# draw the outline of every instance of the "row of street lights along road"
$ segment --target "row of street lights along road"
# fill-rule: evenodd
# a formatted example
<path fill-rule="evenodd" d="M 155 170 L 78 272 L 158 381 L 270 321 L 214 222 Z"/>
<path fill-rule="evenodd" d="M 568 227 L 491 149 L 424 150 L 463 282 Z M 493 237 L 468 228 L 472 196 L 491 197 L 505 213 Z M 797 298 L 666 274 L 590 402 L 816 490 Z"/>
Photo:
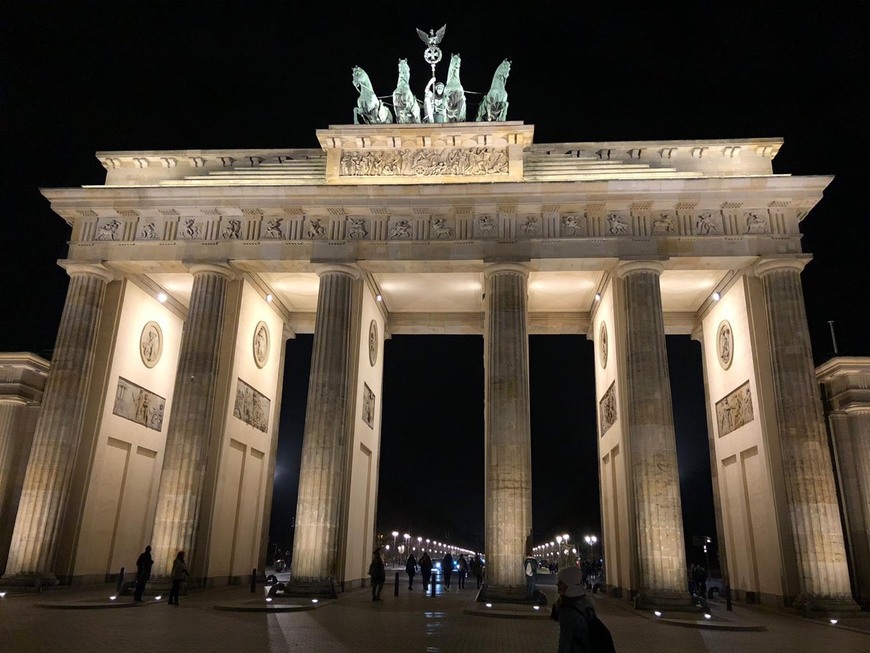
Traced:
<path fill-rule="evenodd" d="M 572 565 L 576 563 L 578 556 L 577 548 L 573 545 L 569 534 L 566 533 L 555 536 L 553 541 L 543 543 L 534 547 L 532 551 L 533 556 L 539 559 L 543 559 L 550 563 L 555 562 L 560 568 L 568 565 Z M 584 540 L 589 547 L 589 559 L 595 561 L 595 554 L 594 550 L 599 538 L 595 534 L 584 535 Z"/>
<path fill-rule="evenodd" d="M 388 536 L 380 533 L 377 536 L 377 545 L 383 548 L 385 562 L 390 565 L 399 566 L 403 565 L 409 554 L 413 553 L 418 560 L 423 551 L 428 552 L 434 563 L 436 558 L 441 558 L 449 552 L 454 559 L 458 559 L 459 554 L 464 554 L 468 557 L 473 557 L 476 553 L 471 550 L 451 544 L 405 533 L 393 530 Z"/>

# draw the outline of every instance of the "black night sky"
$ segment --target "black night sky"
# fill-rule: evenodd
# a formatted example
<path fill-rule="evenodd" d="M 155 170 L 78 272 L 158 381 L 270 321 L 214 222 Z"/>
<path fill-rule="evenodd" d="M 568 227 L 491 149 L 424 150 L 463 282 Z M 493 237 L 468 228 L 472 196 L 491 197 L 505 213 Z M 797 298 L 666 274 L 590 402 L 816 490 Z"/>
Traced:
<path fill-rule="evenodd" d="M 870 223 L 860 199 L 868 172 L 868 46 L 858 3 L 758 3 L 662 2 L 642 4 L 538 1 L 513 8 L 495 3 L 318 3 L 56 2 L 11 0 L 0 13 L 0 184 L 3 269 L 0 351 L 32 351 L 50 357 L 65 295 L 67 277 L 54 263 L 65 255 L 69 230 L 37 189 L 102 183 L 105 174 L 93 153 L 105 150 L 316 147 L 315 129 L 351 122 L 356 93 L 351 83 L 351 67 L 358 64 L 370 74 L 379 95 L 392 93 L 397 58 L 409 58 L 413 91 L 420 97 L 428 76 L 416 30 L 448 26 L 442 49 L 463 54 L 462 81 L 467 91 L 485 91 L 501 59 L 511 58 L 508 119 L 535 125 L 535 142 L 783 137 L 786 142 L 774 163 L 776 173 L 835 175 L 824 199 L 802 224 L 805 249 L 816 256 L 803 274 L 808 317 L 817 364 L 833 354 L 828 320 L 834 320 L 840 355 L 870 355 L 868 303 Z M 381 530 L 409 531 L 475 548 L 483 539 L 483 345 L 481 337 L 396 337 L 387 342 L 378 520 Z M 566 531 L 577 537 L 600 530 L 596 464 L 592 343 L 581 337 L 531 337 L 534 528 L 536 543 Z M 668 337 L 686 536 L 714 534 L 699 345 L 685 337 Z M 291 537 L 311 335 L 289 342 L 272 536 L 284 547 Z M 690 546 L 690 560 L 702 555 Z"/>

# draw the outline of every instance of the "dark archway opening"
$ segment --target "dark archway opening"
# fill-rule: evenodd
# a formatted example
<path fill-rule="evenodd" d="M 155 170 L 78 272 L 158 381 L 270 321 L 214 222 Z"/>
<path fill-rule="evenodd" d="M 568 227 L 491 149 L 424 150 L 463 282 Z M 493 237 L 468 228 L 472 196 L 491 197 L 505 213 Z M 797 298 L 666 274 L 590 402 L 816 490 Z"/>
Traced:
<path fill-rule="evenodd" d="M 377 520 L 378 528 L 428 534 L 474 550 L 484 547 L 483 340 L 480 336 L 446 336 L 395 336 L 386 342 Z M 534 542 L 540 543 L 566 531 L 580 542 L 585 534 L 601 535 L 600 496 L 597 463 L 597 435 L 592 343 L 583 336 L 567 335 L 530 336 L 530 355 Z M 678 454 L 687 561 L 707 566 L 708 560 L 698 538 L 710 536 L 709 566 L 718 568 L 700 345 L 686 336 L 668 336 L 668 350 Z M 270 557 L 276 548 L 291 550 L 312 341 L 312 335 L 300 335 L 287 343 L 281 420 L 270 527 Z"/>

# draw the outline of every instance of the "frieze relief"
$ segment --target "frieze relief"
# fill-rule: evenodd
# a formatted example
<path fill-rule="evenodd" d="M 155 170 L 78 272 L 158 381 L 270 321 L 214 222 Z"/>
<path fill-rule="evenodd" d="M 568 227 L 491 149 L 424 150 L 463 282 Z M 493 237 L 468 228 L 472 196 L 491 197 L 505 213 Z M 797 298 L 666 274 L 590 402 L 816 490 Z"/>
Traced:
<path fill-rule="evenodd" d="M 362 420 L 373 430 L 375 411 L 375 395 L 368 385 L 364 383 L 363 388 Z"/>
<path fill-rule="evenodd" d="M 618 419 L 616 404 L 615 387 L 615 380 L 604 394 L 599 402 L 599 413 L 600 435 L 602 438 L 610 428 Z"/>
<path fill-rule="evenodd" d="M 113 414 L 141 425 L 149 429 L 161 431 L 166 399 L 122 377 L 119 376 L 113 408 Z"/>
<path fill-rule="evenodd" d="M 222 215 L 216 210 L 203 211 L 196 215 L 178 215 L 173 211 L 161 211 L 161 216 L 115 217 L 83 217 L 76 233 L 78 242 L 175 241 L 337 240 L 360 241 L 408 240 L 408 241 L 490 239 L 610 238 L 638 236 L 676 237 L 741 237 L 747 235 L 787 235 L 796 229 L 798 213 L 789 209 L 735 209 L 730 207 L 709 210 L 655 209 L 648 211 L 603 210 L 599 207 L 580 211 L 508 212 L 502 211 L 472 215 L 460 210 L 452 212 L 439 211 L 436 216 L 428 206 L 396 217 L 388 208 L 380 209 L 382 217 L 363 217 L 359 215 L 345 215 L 345 208 L 331 207 L 328 215 L 307 215 L 297 210 L 280 215 L 266 214 L 260 209 L 244 209 L 244 216 Z"/>
<path fill-rule="evenodd" d="M 754 420 L 754 412 L 749 380 L 723 398 L 716 402 L 716 413 L 719 437 L 723 437 Z"/>
<path fill-rule="evenodd" d="M 480 148 L 451 148 L 424 150 L 401 149 L 395 150 L 351 151 L 342 152 L 340 162 L 340 176 L 347 177 L 382 176 L 391 177 L 508 175 L 509 169 L 509 161 L 507 151 L 484 147 Z"/>
<path fill-rule="evenodd" d="M 271 400 L 238 377 L 236 395 L 233 412 L 234 417 L 263 432 L 267 432 Z"/>

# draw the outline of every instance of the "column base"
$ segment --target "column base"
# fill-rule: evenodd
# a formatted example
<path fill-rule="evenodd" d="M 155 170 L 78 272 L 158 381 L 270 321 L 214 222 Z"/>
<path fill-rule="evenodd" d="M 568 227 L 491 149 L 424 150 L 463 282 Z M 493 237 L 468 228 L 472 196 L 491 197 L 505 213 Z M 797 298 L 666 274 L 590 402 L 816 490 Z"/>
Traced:
<path fill-rule="evenodd" d="M 819 597 L 802 595 L 798 597 L 793 604 L 794 608 L 804 613 L 805 616 L 813 618 L 827 618 L 836 617 L 845 613 L 852 613 L 861 611 L 861 606 L 849 597 Z"/>
<path fill-rule="evenodd" d="M 534 595 L 530 596 L 525 586 L 502 586 L 483 584 L 476 597 L 476 602 L 504 603 L 523 605 L 538 605 L 543 606 L 548 604 L 546 595 L 539 590 L 535 591 Z"/>
<path fill-rule="evenodd" d="M 60 584 L 59 580 L 52 572 L 23 572 L 15 574 L 9 574 L 3 575 L 0 579 L 0 585 L 12 587 L 32 587 L 41 592 L 43 587 L 53 587 Z"/>
<path fill-rule="evenodd" d="M 661 591 L 660 592 L 649 591 L 637 593 L 634 600 L 635 609 L 642 610 L 663 610 L 681 612 L 692 612 L 699 613 L 703 611 L 703 607 L 696 604 L 692 597 L 686 593 Z"/>
<path fill-rule="evenodd" d="M 289 580 L 284 586 L 283 595 L 290 597 L 319 598 L 322 599 L 338 599 L 338 589 L 335 580 L 331 577 L 329 578 L 308 580 L 294 579 Z"/>

